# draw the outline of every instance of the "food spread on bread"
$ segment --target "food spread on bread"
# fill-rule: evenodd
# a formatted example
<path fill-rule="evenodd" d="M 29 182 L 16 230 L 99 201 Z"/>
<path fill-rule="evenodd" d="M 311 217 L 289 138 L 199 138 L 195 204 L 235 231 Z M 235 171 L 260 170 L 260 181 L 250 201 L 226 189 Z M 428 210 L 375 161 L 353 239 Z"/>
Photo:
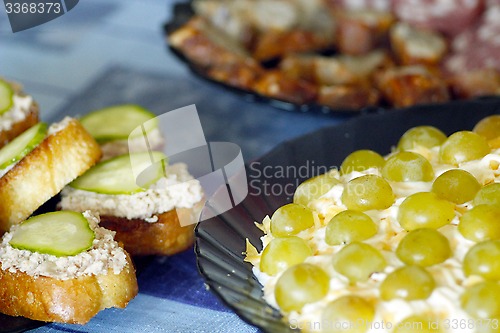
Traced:
<path fill-rule="evenodd" d="M 100 311 L 112 307 L 123 308 L 136 296 L 138 289 L 134 267 L 128 254 L 114 238 L 114 233 L 99 226 L 99 218 L 90 212 L 81 213 L 65 211 L 58 211 L 34 216 L 18 225 L 13 226 L 3 237 L 0 246 L 0 312 L 14 316 L 22 316 L 39 321 L 85 324 Z"/>
<path fill-rule="evenodd" d="M 163 145 L 163 138 L 154 114 L 137 105 L 125 104 L 97 110 L 79 119 L 67 117 L 49 126 L 45 123 L 38 123 L 38 109 L 32 119 L 36 122 L 19 133 L 5 136 L 5 144 L 0 150 L 0 232 L 3 236 L 0 245 L 0 312 L 11 316 L 22 316 L 39 321 L 85 324 L 101 310 L 112 307 L 124 308 L 138 293 L 135 271 L 127 248 L 132 248 L 131 254 L 172 254 L 187 249 L 194 241 L 194 228 L 203 204 L 203 191 L 199 182 L 190 175 L 186 165 L 180 163 L 169 166 L 167 157 L 161 151 L 150 151 Z M 0 81 L 1 124 L 8 124 L 9 118 L 4 115 L 34 111 L 29 107 L 35 105 L 30 96 L 18 95 L 19 88 L 17 84 Z M 49 200 L 61 193 L 60 211 L 43 213 L 35 212 Z M 131 226 L 137 226 L 133 233 L 122 234 L 123 229 L 131 231 Z M 101 157 L 104 149 L 108 156 Z M 181 226 L 181 221 L 190 223 Z"/>
<path fill-rule="evenodd" d="M 103 225 L 117 232 L 117 239 L 124 243 L 125 248 L 132 254 L 171 254 L 181 251 L 193 243 L 193 228 L 203 200 L 203 191 L 199 181 L 190 175 L 185 164 L 179 163 L 168 165 L 166 156 L 159 152 L 146 152 L 144 153 L 132 153 L 115 157 L 99 163 L 62 190 L 60 206 L 62 209 L 79 211 L 91 210 L 100 214 Z M 137 179 L 142 182 L 139 186 L 132 170 L 132 162 L 137 170 L 143 170 Z M 179 216 L 186 220 L 179 226 Z M 144 170 L 150 164 L 152 159 L 159 162 L 153 164 Z"/>
<path fill-rule="evenodd" d="M 496 332 L 500 326 L 500 272 L 497 260 L 500 252 L 500 146 L 500 115 L 484 118 L 472 131 L 460 131 L 447 136 L 435 127 L 419 126 L 406 131 L 390 155 L 383 157 L 372 150 L 358 150 L 347 156 L 338 170 L 334 169 L 300 184 L 295 192 L 292 203 L 280 207 L 271 216 L 256 224 L 265 234 L 261 237 L 263 251 L 259 252 L 252 244 L 247 243 L 246 260 L 253 264 L 253 271 L 263 287 L 264 297 L 269 304 L 279 309 L 291 326 L 309 332 Z"/>
<path fill-rule="evenodd" d="M 363 0 L 358 1 L 323 0 L 193 0 L 191 4 L 194 14 L 188 21 L 169 33 L 167 38 L 170 45 L 185 58 L 199 74 L 221 83 L 260 95 L 301 105 L 320 105 L 339 110 L 356 110 L 369 106 L 405 107 L 418 104 L 441 103 L 450 100 L 500 94 L 500 63 L 497 55 L 500 50 L 497 36 L 500 32 L 498 21 L 500 6 L 496 2 L 466 1 Z M 384 60 L 370 67 L 370 53 L 384 53 Z M 322 79 L 343 77 L 347 74 L 356 74 L 356 80 L 340 81 Z M 418 71 L 412 70 L 409 76 L 407 66 L 417 67 Z M 370 69 L 361 72 L 358 68 Z"/>

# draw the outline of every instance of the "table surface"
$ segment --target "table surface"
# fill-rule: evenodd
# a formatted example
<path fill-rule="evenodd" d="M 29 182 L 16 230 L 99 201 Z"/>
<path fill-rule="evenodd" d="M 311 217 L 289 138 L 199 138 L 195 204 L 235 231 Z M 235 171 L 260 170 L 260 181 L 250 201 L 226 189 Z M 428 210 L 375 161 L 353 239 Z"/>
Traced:
<path fill-rule="evenodd" d="M 49 122 L 56 121 L 67 115 L 80 115 L 97 108 L 120 103 L 139 103 L 159 115 L 186 105 L 196 104 L 207 141 L 221 141 L 232 142 L 240 146 L 246 162 L 254 160 L 282 142 L 322 127 L 343 121 L 347 118 L 288 112 L 263 104 L 256 104 L 231 94 L 194 76 L 165 46 L 162 25 L 171 18 L 171 8 L 178 1 L 138 0 L 84 0 L 63 16 L 40 26 L 12 34 L 5 11 L 0 10 L 0 76 L 23 83 L 26 93 L 31 94 L 40 105 L 42 119 Z M 206 289 L 202 278 L 198 273 L 193 251 L 166 258 L 153 258 L 139 274 L 140 293 L 125 310 L 110 309 L 102 312 L 85 326 L 50 324 L 33 331 L 38 333 L 53 332 L 254 332 L 258 330 L 242 321 Z"/>

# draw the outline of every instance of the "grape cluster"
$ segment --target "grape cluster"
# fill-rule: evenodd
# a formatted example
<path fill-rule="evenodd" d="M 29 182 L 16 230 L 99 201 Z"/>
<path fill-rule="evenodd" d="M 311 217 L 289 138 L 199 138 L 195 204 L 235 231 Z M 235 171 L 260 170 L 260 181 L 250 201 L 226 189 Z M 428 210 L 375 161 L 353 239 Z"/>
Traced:
<path fill-rule="evenodd" d="M 457 300 L 463 310 L 473 319 L 500 319 L 500 175 L 498 162 L 485 166 L 479 162 L 488 154 L 500 155 L 500 115 L 483 119 L 472 131 L 460 131 L 447 136 L 438 129 L 430 126 L 421 126 L 410 129 L 403 135 L 392 153 L 384 158 L 372 150 L 358 150 L 347 156 L 338 171 L 334 171 L 309 179 L 298 186 L 292 203 L 277 209 L 271 217 L 265 247 L 260 256 L 260 270 L 274 279 L 274 295 L 276 303 L 285 314 L 294 311 L 300 314 L 306 304 L 323 302 L 322 321 L 357 322 L 370 322 L 376 317 L 378 303 L 399 299 L 410 302 L 428 299 L 443 281 L 436 277 L 436 272 L 457 262 L 461 265 L 462 275 L 457 278 L 461 287 Z M 399 323 L 430 323 L 437 317 L 436 313 L 416 313 Z M 496 176 L 485 183 L 477 178 L 478 165 L 489 169 Z M 318 210 L 317 204 L 326 201 L 338 209 L 332 216 Z M 462 243 L 469 244 L 464 256 L 455 254 L 460 238 Z M 341 332 L 367 332 L 367 326 L 355 325 Z M 405 325 L 398 325 L 392 332 L 410 332 Z M 397 188 L 416 189 L 403 197 Z M 442 332 L 441 328 L 418 330 L 424 332 Z M 339 285 L 330 281 L 340 281 L 346 289 L 337 291 Z M 373 292 L 358 294 L 357 290 L 368 290 Z M 325 297 L 333 292 L 338 296 Z"/>

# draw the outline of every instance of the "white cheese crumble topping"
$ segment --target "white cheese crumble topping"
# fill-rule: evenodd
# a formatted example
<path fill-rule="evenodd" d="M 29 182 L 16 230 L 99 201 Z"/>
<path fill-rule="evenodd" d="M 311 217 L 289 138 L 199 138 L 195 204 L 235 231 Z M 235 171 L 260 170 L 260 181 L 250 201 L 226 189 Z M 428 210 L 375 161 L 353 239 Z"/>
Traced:
<path fill-rule="evenodd" d="M 319 301 L 305 305 L 300 313 L 293 311 L 287 314 L 287 318 L 291 325 L 301 328 L 303 332 L 317 332 L 322 326 L 322 310 L 332 301 L 342 296 L 354 293 L 367 299 L 380 299 L 379 286 L 386 276 L 403 264 L 396 256 L 395 251 L 400 241 L 406 234 L 397 219 L 399 206 L 407 196 L 417 192 L 430 191 L 433 182 L 389 182 L 396 197 L 395 203 L 387 210 L 373 210 L 364 212 L 378 224 L 378 233 L 364 242 L 380 250 L 388 264 L 384 271 L 372 275 L 368 281 L 356 284 L 355 290 L 346 277 L 335 271 L 332 264 L 332 255 L 341 250 L 343 245 L 330 246 L 325 241 L 326 223 L 335 215 L 346 208 L 341 201 L 342 192 L 346 183 L 352 179 L 368 174 L 380 175 L 379 170 L 374 168 L 361 172 L 355 172 L 341 176 L 337 171 L 330 171 L 341 182 L 321 197 L 311 202 L 309 206 L 324 222 L 318 227 L 302 231 L 297 236 L 306 240 L 315 255 L 307 258 L 304 262 L 320 266 L 330 277 L 329 294 Z M 466 288 L 479 280 L 477 276 L 465 277 L 461 264 L 465 255 L 475 242 L 465 239 L 457 229 L 461 208 L 468 209 L 473 207 L 472 202 L 457 206 L 455 218 L 447 225 L 438 230 L 449 240 L 453 255 L 440 265 L 436 265 L 426 268 L 436 281 L 436 287 L 428 299 L 409 301 L 398 299 L 376 302 L 376 314 L 373 320 L 373 324 L 388 323 L 394 326 L 410 315 L 425 313 L 433 313 L 436 320 L 466 321 L 471 319 L 460 306 L 460 296 Z M 481 159 L 462 163 L 457 167 L 473 174 L 482 185 L 494 182 L 500 183 L 500 149 L 496 149 Z M 263 286 L 264 298 L 271 305 L 278 308 L 274 293 L 276 283 L 282 273 L 272 276 L 260 271 L 259 260 L 253 261 L 253 272 Z M 427 157 L 433 165 L 436 177 L 448 170 L 457 168 L 455 166 L 439 164 L 439 147 L 429 150 L 419 147 L 415 151 Z M 270 219 L 266 216 L 261 227 L 265 233 L 261 240 L 264 248 L 274 237 L 270 230 Z M 382 328 L 378 324 L 367 329 L 367 333 L 392 332 L 389 327 Z M 461 333 L 472 333 L 473 329 L 457 326 L 456 329 L 451 328 L 446 332 Z"/>
<path fill-rule="evenodd" d="M 73 256 L 67 256 L 59 257 L 52 255 L 16 249 L 12 247 L 9 243 L 17 226 L 12 227 L 11 231 L 5 234 L 0 245 L 0 259 L 1 269 L 13 273 L 22 272 L 34 277 L 43 276 L 64 280 L 92 275 L 107 275 L 109 270 L 118 275 L 127 264 L 126 255 L 124 251 L 114 239 L 115 232 L 99 227 L 98 228 L 99 218 L 88 211 L 82 214 L 89 221 L 90 227 L 95 231 L 95 237 L 91 249 Z"/>
<path fill-rule="evenodd" d="M 30 109 L 33 103 L 33 100 L 31 96 L 22 96 L 15 94 L 13 97 L 13 104 L 11 109 L 0 115 L 0 131 L 10 130 L 15 123 L 22 122 L 27 117 L 30 112 Z"/>
<path fill-rule="evenodd" d="M 203 191 L 199 181 L 195 179 L 188 173 L 187 166 L 182 162 L 166 167 L 166 172 L 167 176 L 160 179 L 148 189 L 142 192 L 129 195 L 124 194 L 116 195 L 105 194 L 76 189 L 67 186 L 62 192 L 61 208 L 65 210 L 71 210 L 80 211 L 91 210 L 97 212 L 101 215 L 115 216 L 130 219 L 142 219 L 148 222 L 153 223 L 159 221 L 155 214 L 160 214 L 178 208 L 190 208 L 203 199 Z"/>

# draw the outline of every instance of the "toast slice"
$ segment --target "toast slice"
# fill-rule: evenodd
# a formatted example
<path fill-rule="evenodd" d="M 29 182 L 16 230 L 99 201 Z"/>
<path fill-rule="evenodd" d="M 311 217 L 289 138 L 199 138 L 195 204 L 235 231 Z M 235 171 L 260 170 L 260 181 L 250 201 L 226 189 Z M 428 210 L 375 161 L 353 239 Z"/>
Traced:
<path fill-rule="evenodd" d="M 85 324 L 101 310 L 112 307 L 124 308 L 132 298 L 136 296 L 138 289 L 135 270 L 130 257 L 113 238 L 114 232 L 98 227 L 98 218 L 88 212 L 84 214 L 96 235 L 92 248 L 75 256 L 61 257 L 23 250 L 14 249 L 9 243 L 13 233 L 5 234 L 0 247 L 0 312 L 12 316 L 21 316 L 40 321 Z"/>
<path fill-rule="evenodd" d="M 19 223 L 28 217 L 45 202 L 60 192 L 64 186 L 83 173 L 98 161 L 101 156 L 101 150 L 98 144 L 76 119 L 67 117 L 62 121 L 50 126 L 47 137 L 35 148 L 8 171 L 0 180 L 0 235 L 9 230 L 12 225 Z"/>
<path fill-rule="evenodd" d="M 0 149 L 13 139 L 26 130 L 39 122 L 39 107 L 32 97 L 23 93 L 22 88 L 19 84 L 2 80 L 0 77 L 0 80 L 8 83 L 11 87 L 14 94 L 13 99 L 13 104 L 10 110 L 0 115 Z"/>

